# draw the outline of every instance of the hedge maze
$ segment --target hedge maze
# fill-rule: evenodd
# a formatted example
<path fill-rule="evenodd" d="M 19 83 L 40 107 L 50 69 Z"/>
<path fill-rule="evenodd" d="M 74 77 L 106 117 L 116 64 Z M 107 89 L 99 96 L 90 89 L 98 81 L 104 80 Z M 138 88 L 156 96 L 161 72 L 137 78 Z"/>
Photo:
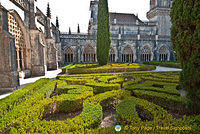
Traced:
<path fill-rule="evenodd" d="M 0 133 L 65 133 L 115 133 L 114 126 L 118 124 L 122 126 L 122 131 L 119 133 L 139 133 L 143 134 L 154 133 L 193 133 L 195 134 L 200 132 L 200 115 L 190 113 L 186 106 L 186 105 L 189 100 L 182 98 L 178 90 L 179 74 L 181 72 L 136 72 L 132 73 L 109 73 L 87 74 L 59 75 L 55 80 L 41 79 L 17 91 L 8 97 L 0 101 Z M 110 111 L 114 108 L 114 114 L 112 115 L 115 120 L 113 125 L 111 126 L 100 127 L 106 118 L 105 111 Z M 50 119 L 54 115 L 68 115 L 61 120 L 59 118 Z"/>

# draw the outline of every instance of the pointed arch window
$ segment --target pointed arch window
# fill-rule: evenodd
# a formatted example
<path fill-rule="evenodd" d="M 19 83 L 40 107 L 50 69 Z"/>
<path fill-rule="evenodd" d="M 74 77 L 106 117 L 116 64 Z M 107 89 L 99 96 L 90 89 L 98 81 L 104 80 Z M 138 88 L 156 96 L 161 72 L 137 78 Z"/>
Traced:
<path fill-rule="evenodd" d="M 122 62 L 126 62 L 133 63 L 134 61 L 134 53 L 131 47 L 129 45 L 125 47 L 122 54 Z"/>
<path fill-rule="evenodd" d="M 144 46 L 141 51 L 141 61 L 151 61 L 151 55 L 152 57 L 151 52 L 151 48 L 150 50 L 149 46 Z"/>
<path fill-rule="evenodd" d="M 168 60 L 169 52 L 167 48 L 165 47 L 167 46 L 162 46 L 159 51 L 159 61 L 167 61 Z"/>
<path fill-rule="evenodd" d="M 86 62 L 90 63 L 95 62 L 96 62 L 96 55 L 94 47 L 91 45 L 89 45 L 85 47 L 83 54 L 83 61 Z"/>
<path fill-rule="evenodd" d="M 73 63 L 74 61 L 74 52 L 72 48 L 70 47 L 69 46 L 66 50 L 65 57 L 65 62 L 69 63 Z"/>
<path fill-rule="evenodd" d="M 116 56 L 115 51 L 113 47 L 111 47 L 110 50 L 109 62 L 115 62 Z"/>

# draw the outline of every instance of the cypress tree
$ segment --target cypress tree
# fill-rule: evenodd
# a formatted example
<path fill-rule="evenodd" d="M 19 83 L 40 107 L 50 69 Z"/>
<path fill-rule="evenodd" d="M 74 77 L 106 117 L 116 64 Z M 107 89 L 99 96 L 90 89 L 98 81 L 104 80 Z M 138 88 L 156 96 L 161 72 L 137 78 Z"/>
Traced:
<path fill-rule="evenodd" d="M 187 94 L 186 96 L 191 100 L 188 104 L 189 107 L 193 112 L 200 111 L 200 22 L 200 1 L 198 0 L 174 0 L 173 3 L 170 16 L 171 16 L 172 25 L 171 32 L 171 38 L 173 47 L 176 52 L 178 60 L 181 62 L 182 70 L 181 74 L 180 75 L 180 84 L 181 88 L 185 90 Z"/>
<path fill-rule="evenodd" d="M 109 53 L 111 41 L 110 26 L 110 21 L 108 5 L 108 1 L 106 0 L 99 0 L 98 5 L 98 18 L 97 35 L 97 59 L 99 63 L 99 65 L 106 65 L 108 63 L 109 59 Z"/>

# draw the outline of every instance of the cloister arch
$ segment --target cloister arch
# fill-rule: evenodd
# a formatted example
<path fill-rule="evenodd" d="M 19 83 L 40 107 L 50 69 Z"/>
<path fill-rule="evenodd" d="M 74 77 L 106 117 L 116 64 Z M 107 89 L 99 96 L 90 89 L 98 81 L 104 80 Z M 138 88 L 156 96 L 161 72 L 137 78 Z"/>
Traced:
<path fill-rule="evenodd" d="M 164 45 L 160 47 L 159 52 L 159 61 L 168 61 L 169 59 L 169 54 L 170 56 L 169 51 L 165 45 Z"/>
<path fill-rule="evenodd" d="M 130 63 L 134 62 L 134 53 L 132 47 L 129 45 L 128 45 L 123 49 L 122 56 L 122 62 L 130 62 Z"/>
<path fill-rule="evenodd" d="M 23 22 L 21 18 L 18 13 L 14 10 L 9 10 L 8 15 L 8 22 L 9 28 L 8 26 L 9 31 L 15 38 L 16 55 L 17 57 L 17 70 L 20 71 L 31 68 L 31 57 L 30 40 L 27 31 Z"/>
<path fill-rule="evenodd" d="M 149 45 L 145 45 L 141 50 L 141 61 L 151 61 L 151 60 L 153 56 L 152 51 Z"/>
<path fill-rule="evenodd" d="M 68 46 L 65 50 L 65 62 L 69 63 L 73 63 L 74 61 L 74 51 L 72 47 L 70 46 Z"/>
<path fill-rule="evenodd" d="M 88 45 L 84 48 L 83 53 L 83 61 L 86 62 L 90 62 L 88 63 L 95 62 L 96 62 L 96 54 L 95 49 L 92 45 Z"/>
<path fill-rule="evenodd" d="M 110 47 L 109 58 L 109 62 L 116 62 L 116 51 L 113 46 Z"/>

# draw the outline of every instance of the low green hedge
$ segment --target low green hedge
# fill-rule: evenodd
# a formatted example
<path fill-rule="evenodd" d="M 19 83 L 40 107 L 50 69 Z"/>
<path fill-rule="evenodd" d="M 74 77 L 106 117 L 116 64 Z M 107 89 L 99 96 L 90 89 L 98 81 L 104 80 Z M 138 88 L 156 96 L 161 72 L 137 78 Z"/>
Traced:
<path fill-rule="evenodd" d="M 111 73 L 124 72 L 141 71 L 148 71 L 153 70 L 157 67 L 150 65 L 143 65 L 135 63 L 120 63 L 116 63 L 114 64 L 109 64 L 104 66 L 100 66 L 97 64 L 81 64 L 69 65 L 69 68 L 68 66 L 63 68 L 63 73 L 65 72 L 69 74 L 83 74 L 100 73 Z"/>
<path fill-rule="evenodd" d="M 85 123 L 89 125 L 88 127 L 91 127 L 92 125 L 92 127 L 100 125 L 101 122 L 103 117 L 103 114 L 101 105 L 97 103 L 96 104 L 94 103 L 84 103 L 83 107 L 83 111 L 80 116 L 80 117 Z"/>
<path fill-rule="evenodd" d="M 0 118 L 6 114 L 8 114 L 6 113 L 12 110 L 18 105 L 22 102 L 25 101 L 27 96 L 30 95 L 34 94 L 34 92 L 36 92 L 38 90 L 48 82 L 49 82 L 49 79 L 41 79 L 33 83 L 28 85 L 28 86 L 21 88 L 23 89 L 17 90 L 17 91 L 13 93 L 9 96 L 1 100 L 0 101 Z"/>
<path fill-rule="evenodd" d="M 102 83 L 98 83 L 92 82 L 94 83 L 87 83 L 84 85 L 88 86 L 93 87 L 95 95 L 96 94 L 103 93 L 107 91 L 116 90 L 120 89 L 120 84 L 110 84 Z"/>
<path fill-rule="evenodd" d="M 74 68 L 76 66 L 73 64 L 71 64 L 67 66 L 62 68 L 62 74 L 67 74 L 68 72 L 67 73 L 68 69 Z"/>
<path fill-rule="evenodd" d="M 168 114 L 164 109 L 159 106 L 145 100 L 133 97 L 132 97 L 125 100 L 121 102 L 121 103 L 117 105 L 117 119 L 122 120 L 120 123 L 121 123 L 122 129 L 121 133 L 131 133 L 138 134 L 136 133 L 144 134 L 165 133 L 199 133 L 200 129 L 197 119 L 198 117 L 197 115 L 194 119 L 189 117 L 184 116 L 182 119 L 174 119 L 171 114 Z M 142 115 L 148 118 L 150 117 L 152 119 L 144 121 L 140 120 L 141 114 L 139 117 L 136 111 L 137 107 L 139 107 L 139 111 L 141 112 L 142 110 Z M 131 117 L 135 117 L 132 119 L 131 121 Z M 110 129 L 107 130 L 110 131 Z"/>
<path fill-rule="evenodd" d="M 58 92 L 66 93 L 67 94 L 63 94 L 53 97 L 54 103 L 55 103 L 57 108 L 58 108 L 57 111 L 62 112 L 73 112 L 82 109 L 83 103 L 83 101 L 85 98 L 93 96 L 93 89 L 90 87 L 78 85 L 69 85 L 62 87 L 58 88 Z"/>
<path fill-rule="evenodd" d="M 179 82 L 179 80 L 173 79 L 160 78 L 146 77 L 142 77 L 144 76 L 140 77 L 145 80 L 149 80 L 153 81 L 162 82 L 174 83 L 178 84 Z"/>
<path fill-rule="evenodd" d="M 161 106 L 165 108 L 166 109 L 172 110 L 176 112 L 181 111 L 188 111 L 186 105 L 189 100 L 186 99 L 175 95 L 169 95 L 164 93 L 160 93 L 151 91 L 137 90 L 133 90 L 134 95 L 140 98 L 145 99 L 156 104 Z"/>
<path fill-rule="evenodd" d="M 116 106 L 116 108 L 117 116 L 116 116 L 118 121 L 122 124 L 126 124 L 133 121 L 136 122 L 140 122 L 141 120 L 138 115 L 136 109 L 136 105 L 137 103 L 133 100 L 125 100 L 123 101 Z"/>
<path fill-rule="evenodd" d="M 46 103 L 50 103 L 52 99 L 48 99 L 55 88 L 56 85 L 63 86 L 67 83 L 66 82 L 58 80 L 54 80 L 52 81 L 51 81 L 46 84 L 45 84 L 31 95 L 27 96 L 25 101 L 16 106 L 15 107 L 14 109 L 8 112 L 1 118 L 0 119 L 0 130 L 4 132 L 8 131 L 8 129 L 12 126 L 21 126 L 18 124 L 29 123 L 26 121 L 34 120 L 35 118 L 36 117 L 41 118 L 42 113 L 43 115 L 44 110 L 45 109 L 41 108 L 40 103 L 42 106 Z M 46 101 L 43 103 L 40 102 L 44 100 Z M 38 111 L 36 113 L 34 110 L 34 109 Z M 25 118 L 25 117 L 29 117 L 30 118 Z M 21 129 L 23 129 L 22 127 Z"/>
<path fill-rule="evenodd" d="M 110 105 L 110 101 L 111 102 L 115 100 L 119 100 L 123 99 L 128 96 L 130 96 L 130 92 L 125 91 L 120 89 L 121 90 L 116 90 L 108 91 L 104 93 L 98 94 L 85 100 L 84 104 L 85 103 L 101 103 L 99 104 L 103 107 L 106 107 Z"/>
<path fill-rule="evenodd" d="M 89 82 L 93 82 L 93 80 L 92 79 L 84 78 L 78 79 L 80 78 L 60 78 L 60 80 L 64 80 L 68 83 L 66 84 L 75 85 L 84 85 Z"/>
<path fill-rule="evenodd" d="M 162 66 L 167 67 L 177 68 L 181 68 L 181 66 L 180 62 L 172 61 L 146 61 L 148 62 L 143 62 L 143 64 L 152 65 Z"/>
<path fill-rule="evenodd" d="M 126 87 L 125 89 L 128 90 L 142 90 L 151 91 L 165 93 L 173 95 L 177 95 L 180 96 L 180 94 L 178 90 L 175 88 L 179 85 L 178 84 L 174 84 L 162 82 L 149 81 L 145 81 L 145 82 L 141 84 L 131 85 Z M 162 86 L 164 88 L 161 88 Z M 156 87 L 157 85 L 158 87 Z M 161 87 L 159 87 L 160 85 Z"/>
<path fill-rule="evenodd" d="M 81 94 L 86 91 L 92 91 L 93 93 L 93 88 L 88 86 L 78 85 L 67 85 L 62 87 L 61 87 L 57 89 L 58 94 Z"/>

